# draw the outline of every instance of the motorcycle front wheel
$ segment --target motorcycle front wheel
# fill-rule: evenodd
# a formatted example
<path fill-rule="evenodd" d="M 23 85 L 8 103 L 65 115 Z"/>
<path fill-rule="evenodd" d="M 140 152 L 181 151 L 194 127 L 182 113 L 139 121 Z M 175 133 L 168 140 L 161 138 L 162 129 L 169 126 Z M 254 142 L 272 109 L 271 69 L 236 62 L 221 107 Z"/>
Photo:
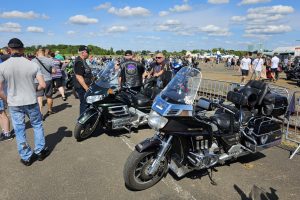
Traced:
<path fill-rule="evenodd" d="M 165 159 L 161 162 L 159 167 L 155 174 L 151 175 L 147 174 L 147 169 L 153 162 L 156 157 L 158 152 L 154 150 L 150 150 L 145 152 L 141 152 L 141 153 L 135 150 L 134 150 L 128 158 L 124 167 L 123 175 L 124 177 L 125 185 L 126 185 L 128 189 L 138 191 L 147 189 L 151 187 L 160 181 L 166 173 L 168 168 L 168 164 L 167 159 Z"/>
<path fill-rule="evenodd" d="M 98 117 L 99 116 L 95 115 L 85 123 L 84 124 L 80 124 L 78 121 L 77 123 L 74 130 L 74 135 L 75 139 L 79 142 L 84 140 L 91 136 L 94 132 L 98 126 L 98 121 L 99 123 Z"/>

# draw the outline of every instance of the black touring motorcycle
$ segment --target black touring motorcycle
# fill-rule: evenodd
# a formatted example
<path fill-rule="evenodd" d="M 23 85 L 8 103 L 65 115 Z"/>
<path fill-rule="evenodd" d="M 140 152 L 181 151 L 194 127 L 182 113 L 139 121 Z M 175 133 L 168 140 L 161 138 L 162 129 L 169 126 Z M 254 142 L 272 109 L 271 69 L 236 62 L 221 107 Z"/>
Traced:
<path fill-rule="evenodd" d="M 287 97 L 272 92 L 267 84 L 259 81 L 251 81 L 243 87 L 227 93 L 227 99 L 232 105 L 225 104 L 223 99 L 209 99 L 201 98 L 196 102 L 196 98 L 201 82 L 201 73 L 197 69 L 189 67 L 183 67 L 176 75 L 163 91 L 157 96 L 152 106 L 152 110 L 148 118 L 148 123 L 150 127 L 156 131 L 154 136 L 143 141 L 136 145 L 135 149 L 128 158 L 124 167 L 123 173 L 126 186 L 130 189 L 135 190 L 143 190 L 149 188 L 161 180 L 170 168 L 179 178 L 192 171 L 192 170 L 211 169 L 218 164 L 223 164 L 227 161 L 245 155 L 255 153 L 264 149 L 280 144 L 282 135 L 281 123 L 275 118 L 286 113 L 288 102 Z M 209 175 L 212 181 L 211 175 L 212 171 Z"/>
<path fill-rule="evenodd" d="M 91 136 L 99 125 L 109 130 L 126 129 L 129 131 L 133 128 L 138 128 L 139 126 L 147 124 L 148 115 L 151 110 L 151 106 L 154 98 L 160 91 L 160 89 L 156 87 L 156 79 L 154 78 L 148 79 L 144 84 L 141 92 L 137 93 L 129 88 L 119 91 L 118 86 L 118 81 L 119 71 L 115 67 L 114 62 L 110 62 L 106 63 L 106 67 L 102 70 L 98 76 L 99 77 L 90 87 L 85 96 L 86 102 L 91 105 L 78 119 L 74 132 L 74 136 L 79 142 Z"/>

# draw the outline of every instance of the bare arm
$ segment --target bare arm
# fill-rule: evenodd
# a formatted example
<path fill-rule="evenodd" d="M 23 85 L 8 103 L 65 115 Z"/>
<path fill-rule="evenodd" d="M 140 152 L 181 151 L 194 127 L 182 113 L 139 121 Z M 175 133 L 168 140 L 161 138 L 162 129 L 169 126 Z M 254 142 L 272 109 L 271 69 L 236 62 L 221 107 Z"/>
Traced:
<path fill-rule="evenodd" d="M 79 83 L 84 89 L 86 91 L 87 91 L 89 87 L 88 86 L 85 82 L 83 76 L 79 75 L 76 74 L 76 78 Z"/>
<path fill-rule="evenodd" d="M 0 83 L 0 98 L 6 102 L 7 102 L 7 98 L 4 92 L 4 83 L 2 80 Z"/>
<path fill-rule="evenodd" d="M 39 85 L 38 86 L 37 90 L 42 90 L 46 88 L 46 84 L 44 79 L 42 75 L 37 75 L 36 78 L 38 82 Z"/>

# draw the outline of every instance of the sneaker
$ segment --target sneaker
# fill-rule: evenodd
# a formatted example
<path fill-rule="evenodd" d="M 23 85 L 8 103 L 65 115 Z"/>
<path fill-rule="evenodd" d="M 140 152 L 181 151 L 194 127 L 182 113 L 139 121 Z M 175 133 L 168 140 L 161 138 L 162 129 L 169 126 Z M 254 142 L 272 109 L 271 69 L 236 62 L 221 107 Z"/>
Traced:
<path fill-rule="evenodd" d="M 49 148 L 44 148 L 40 153 L 36 154 L 39 161 L 43 161 L 50 153 L 51 152 L 47 149 Z"/>
<path fill-rule="evenodd" d="M 51 109 L 50 111 L 48 111 L 46 115 L 50 115 L 55 114 L 55 111 L 54 113 Z"/>
<path fill-rule="evenodd" d="M 8 141 L 14 139 L 15 135 L 12 133 L 8 135 L 6 135 L 2 133 L 1 132 L 0 141 Z"/>
<path fill-rule="evenodd" d="M 21 163 L 26 166 L 30 166 L 33 162 L 35 162 L 37 158 L 35 154 L 33 153 L 29 159 L 30 160 L 24 161 L 26 160 L 20 159 L 20 161 Z"/>
<path fill-rule="evenodd" d="M 62 100 L 65 101 L 68 99 L 66 97 L 62 97 Z"/>

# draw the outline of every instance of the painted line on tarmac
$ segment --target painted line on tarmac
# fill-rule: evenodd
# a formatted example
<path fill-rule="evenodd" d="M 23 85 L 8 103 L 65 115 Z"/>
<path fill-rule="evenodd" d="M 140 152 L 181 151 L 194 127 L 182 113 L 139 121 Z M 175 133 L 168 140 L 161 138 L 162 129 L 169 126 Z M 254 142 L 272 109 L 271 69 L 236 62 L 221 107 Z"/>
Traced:
<path fill-rule="evenodd" d="M 168 187 L 176 192 L 182 199 L 191 200 L 196 200 L 196 198 L 189 192 L 185 190 L 179 185 L 169 176 L 167 176 L 161 180 L 165 183 Z M 129 149 L 133 151 L 135 148 L 135 144 L 128 139 L 129 138 L 121 137 L 122 141 L 129 147 Z"/>

